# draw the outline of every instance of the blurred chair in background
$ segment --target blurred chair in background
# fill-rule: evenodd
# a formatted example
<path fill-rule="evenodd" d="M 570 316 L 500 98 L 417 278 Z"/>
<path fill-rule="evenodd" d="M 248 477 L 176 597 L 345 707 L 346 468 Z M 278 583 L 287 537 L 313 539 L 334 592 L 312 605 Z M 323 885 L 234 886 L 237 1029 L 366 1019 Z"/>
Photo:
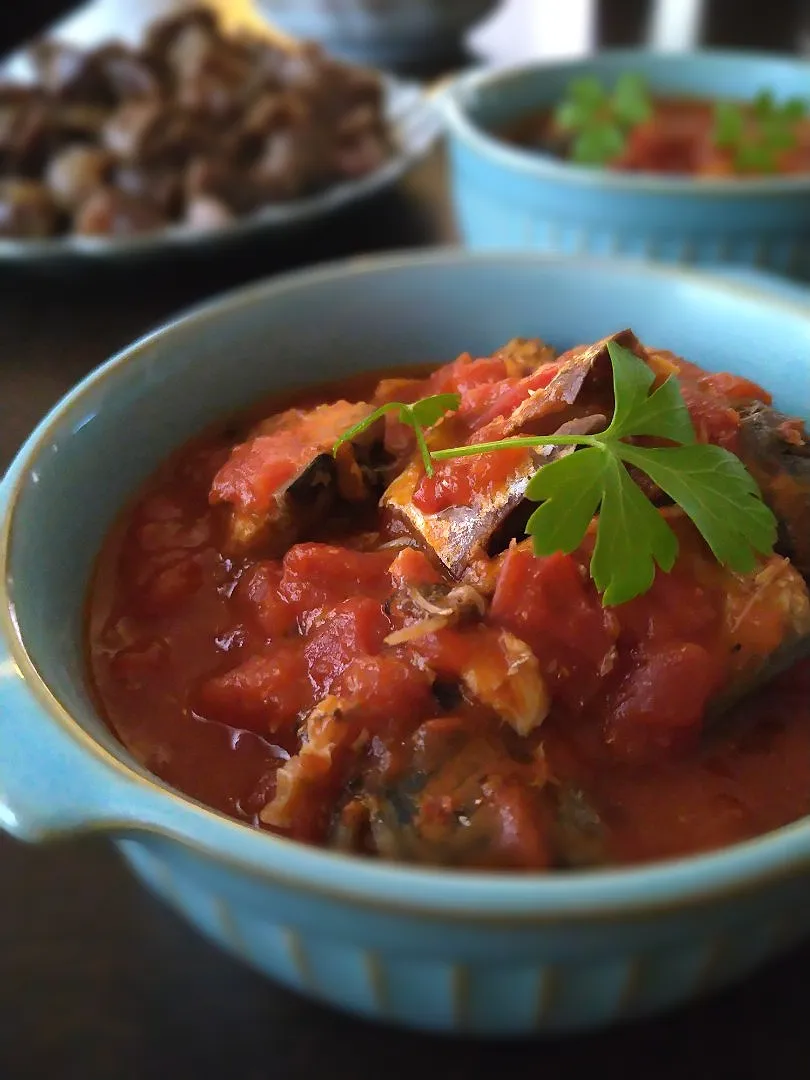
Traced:
<path fill-rule="evenodd" d="M 522 59 L 568 57 L 587 54 L 597 48 L 642 45 L 661 50 L 685 50 L 703 47 L 719 47 L 802 52 L 810 50 L 810 2 L 806 0 L 768 0 L 767 5 L 741 3 L 736 0 L 567 0 L 563 5 L 556 0 L 503 0 L 496 14 L 471 34 L 471 46 L 479 56 L 492 62 L 508 62 Z"/>
<path fill-rule="evenodd" d="M 718 47 L 800 52 L 807 50 L 807 34 L 810 21 L 810 4 L 805 0 L 770 0 L 766 3 L 745 3 L 738 0 L 597 0 L 596 39 L 599 46 L 642 45 L 665 49 L 692 49 L 700 47 Z"/>
<path fill-rule="evenodd" d="M 523 59 L 566 57 L 586 54 L 602 47 L 641 45 L 667 50 L 683 50 L 706 46 L 799 52 L 810 51 L 810 0 L 768 0 L 767 5 L 729 0 L 564 0 L 501 0 L 496 12 L 471 32 L 468 41 L 476 57 L 491 62 L 512 62 Z M 58 31 L 67 38 L 85 42 L 112 36 L 134 41 L 144 25 L 159 15 L 179 9 L 196 0 L 86 0 L 82 5 L 66 0 L 0 0 L 0 54 L 6 53 L 58 21 Z M 327 0 L 206 0 L 219 11 L 226 25 L 256 26 L 286 8 L 300 18 L 300 12 L 321 6 L 328 11 Z M 418 9 L 433 6 L 439 12 L 449 0 L 385 0 L 374 0 L 374 10 L 412 14 Z M 347 0 L 345 10 L 362 7 L 361 0 Z M 471 0 L 471 5 L 483 11 L 487 5 Z"/>

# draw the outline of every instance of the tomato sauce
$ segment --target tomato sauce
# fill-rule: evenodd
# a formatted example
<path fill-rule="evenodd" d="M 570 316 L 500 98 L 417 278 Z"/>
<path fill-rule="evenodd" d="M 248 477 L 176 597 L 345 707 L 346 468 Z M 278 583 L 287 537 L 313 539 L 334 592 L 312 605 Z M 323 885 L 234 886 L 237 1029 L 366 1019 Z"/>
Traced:
<path fill-rule="evenodd" d="M 215 477 L 249 439 L 255 417 L 225 424 L 181 448 L 145 483 L 116 525 L 101 551 L 89 598 L 87 651 L 91 682 L 104 716 L 121 742 L 145 767 L 190 797 L 242 821 L 301 840 L 368 855 L 446 865 L 529 870 L 581 865 L 579 850 L 560 841 L 565 796 L 584 798 L 599 820 L 600 863 L 633 863 L 718 848 L 781 826 L 810 812 L 810 663 L 795 667 L 714 725 L 705 721 L 709 704 L 751 654 L 779 643 L 769 608 L 731 590 L 688 522 L 675 522 L 682 553 L 672 574 L 658 573 L 651 591 L 619 608 L 604 608 L 586 574 L 590 540 L 575 554 L 536 558 L 522 541 L 486 558 L 492 590 L 452 577 L 427 550 L 413 545 L 374 500 L 360 506 L 338 504 L 276 558 L 261 549 L 227 549 L 227 506 L 215 496 Z M 513 410 L 520 378 L 500 360 L 467 360 L 431 375 L 408 373 L 411 396 L 460 388 L 467 401 L 466 427 L 491 421 L 497 398 Z M 733 436 L 734 396 L 768 398 L 763 390 L 729 376 L 715 377 L 683 365 L 685 396 L 703 436 L 722 443 Z M 422 479 L 418 496 L 426 512 L 480 495 L 492 470 L 508 469 L 506 454 L 474 459 L 479 468 Z M 340 401 L 374 400 L 379 374 L 264 403 L 260 416 Z M 729 610 L 745 615 L 729 640 Z M 558 366 L 532 383 L 542 389 Z M 285 436 L 285 462 L 295 457 Z"/>

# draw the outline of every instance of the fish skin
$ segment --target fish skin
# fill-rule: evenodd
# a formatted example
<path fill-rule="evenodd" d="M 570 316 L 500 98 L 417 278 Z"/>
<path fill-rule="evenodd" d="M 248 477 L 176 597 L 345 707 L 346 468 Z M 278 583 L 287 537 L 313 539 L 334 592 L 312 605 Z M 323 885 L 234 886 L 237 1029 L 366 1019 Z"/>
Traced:
<path fill-rule="evenodd" d="M 810 443 L 803 426 L 794 419 L 760 402 L 752 402 L 738 408 L 740 419 L 739 456 L 760 487 L 764 498 L 778 519 L 780 531 L 779 550 L 788 556 L 806 579 L 810 578 Z M 792 434 L 789 440 L 784 433 L 789 430 Z"/>
<path fill-rule="evenodd" d="M 307 411 L 292 409 L 257 425 L 242 444 L 233 448 L 231 456 L 213 480 L 210 499 L 227 505 L 229 510 L 223 547 L 229 553 L 259 550 L 268 555 L 281 555 L 291 544 L 306 538 L 307 531 L 332 510 L 339 500 L 358 501 L 369 499 L 383 488 L 388 478 L 384 456 L 376 453 L 382 443 L 385 425 L 378 421 L 333 455 L 333 445 L 347 426 L 359 422 L 373 410 L 366 402 L 349 403 L 342 401 Z M 322 428 L 312 444 L 311 455 L 292 476 L 275 490 L 268 506 L 252 507 L 244 494 L 250 492 L 250 480 L 229 481 L 234 472 L 232 464 L 245 449 L 264 440 L 282 437 L 291 440 L 299 426 L 310 440 L 319 424 Z M 284 446 L 279 453 L 289 452 Z"/>

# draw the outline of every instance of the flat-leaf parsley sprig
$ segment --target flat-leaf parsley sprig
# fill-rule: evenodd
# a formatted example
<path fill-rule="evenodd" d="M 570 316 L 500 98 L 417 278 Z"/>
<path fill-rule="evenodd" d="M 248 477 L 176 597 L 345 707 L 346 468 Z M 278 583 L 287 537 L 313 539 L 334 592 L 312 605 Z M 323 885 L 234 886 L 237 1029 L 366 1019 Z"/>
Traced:
<path fill-rule="evenodd" d="M 735 455 L 718 446 L 696 443 L 693 425 L 676 378 L 670 377 L 651 394 L 654 372 L 630 351 L 612 341 L 607 346 L 613 369 L 614 413 L 610 426 L 596 435 L 557 435 L 518 437 L 433 451 L 434 462 L 525 446 L 572 445 L 583 449 L 542 466 L 527 486 L 526 497 L 540 503 L 525 526 L 537 556 L 577 550 L 597 513 L 596 540 L 589 570 L 605 605 L 620 605 L 647 591 L 653 583 L 656 565 L 668 573 L 679 555 L 677 536 L 628 472 L 627 465 L 645 474 L 683 510 L 701 533 L 718 561 L 738 573 L 751 573 L 757 565 L 757 557 L 772 554 L 777 536 L 777 522 L 751 475 Z M 626 441 L 641 436 L 658 438 L 677 445 L 649 448 Z"/>
<path fill-rule="evenodd" d="M 437 423 L 442 416 L 459 408 L 461 399 L 458 393 L 444 393 L 427 397 L 412 403 L 389 402 L 381 406 L 361 421 L 342 434 L 333 447 L 333 453 L 336 453 L 340 446 L 351 441 L 364 431 L 369 428 L 387 413 L 397 412 L 400 422 L 412 428 L 415 434 L 417 444 L 428 476 L 434 475 L 430 452 L 425 439 L 425 430 Z"/>
<path fill-rule="evenodd" d="M 606 163 L 619 156 L 625 148 L 628 131 L 652 116 L 652 102 L 644 78 L 630 71 L 619 76 L 611 93 L 596 77 L 589 76 L 572 81 L 566 91 L 566 96 L 554 110 L 554 123 L 562 131 L 572 135 L 570 158 L 580 163 L 597 165 Z"/>
<path fill-rule="evenodd" d="M 731 101 L 720 101 L 715 105 L 713 136 L 715 145 L 733 152 L 734 167 L 741 172 L 775 172 L 778 166 L 780 153 L 795 148 L 798 142 L 799 123 L 807 115 L 807 105 L 799 98 L 791 98 L 780 104 L 776 102 L 772 93 L 764 89 L 754 100 L 749 108 Z"/>

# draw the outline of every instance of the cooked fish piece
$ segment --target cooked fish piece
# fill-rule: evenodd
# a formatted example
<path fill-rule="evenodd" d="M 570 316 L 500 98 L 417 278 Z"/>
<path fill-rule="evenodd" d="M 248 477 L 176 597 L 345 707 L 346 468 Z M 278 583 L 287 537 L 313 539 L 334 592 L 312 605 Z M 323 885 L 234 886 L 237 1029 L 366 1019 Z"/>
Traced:
<path fill-rule="evenodd" d="M 612 369 L 607 346 L 612 343 L 622 345 L 647 361 L 647 352 L 631 330 L 625 329 L 586 346 L 578 346 L 561 355 L 557 361 L 563 365 L 543 393 L 530 394 L 507 419 L 499 437 L 503 438 L 524 434 L 547 435 L 560 430 L 562 419 L 569 422 L 588 413 L 600 412 L 611 416 L 613 406 Z"/>
<path fill-rule="evenodd" d="M 752 573 L 740 574 L 718 563 L 698 532 L 680 508 L 672 507 L 663 512 L 678 538 L 681 552 L 676 573 L 705 591 L 713 612 L 694 637 L 692 628 L 677 632 L 677 623 L 671 628 L 668 643 L 658 646 L 650 623 L 632 630 L 632 606 L 628 623 L 621 607 L 614 609 L 624 632 L 641 633 L 638 649 L 638 663 L 624 675 L 611 712 L 625 724 L 635 723 L 639 732 L 649 727 L 644 718 L 654 716 L 656 725 L 708 728 L 742 698 L 750 694 L 802 657 L 810 654 L 810 592 L 803 576 L 789 560 L 776 554 L 762 560 Z M 706 673 L 690 683 L 692 694 L 679 695 L 674 711 L 667 700 L 653 692 L 662 655 L 677 658 L 679 650 L 690 646 L 705 651 L 709 665 Z"/>
<path fill-rule="evenodd" d="M 349 703 L 330 694 L 311 710 L 304 723 L 301 749 L 277 771 L 275 795 L 259 814 L 261 822 L 279 828 L 289 829 L 295 826 L 296 832 L 304 838 L 312 839 L 317 830 L 317 822 L 309 824 L 301 819 L 302 807 L 317 802 L 318 793 L 328 793 L 335 782 L 334 775 L 340 772 L 343 757 L 360 748 L 358 742 L 362 737 L 356 709 L 352 710 Z"/>
<path fill-rule="evenodd" d="M 526 643 L 505 629 L 475 624 L 453 628 L 448 625 L 449 615 L 427 614 L 423 620 L 408 627 L 406 633 L 396 632 L 387 639 L 388 644 L 404 644 L 420 658 L 420 667 L 426 667 L 443 687 L 450 679 L 464 689 L 466 697 L 489 708 L 520 736 L 527 736 L 542 724 L 550 710 L 550 695 L 537 658 Z M 461 585 L 460 590 L 479 596 L 472 588 Z"/>
<path fill-rule="evenodd" d="M 403 582 L 387 603 L 387 611 L 397 627 L 386 638 L 386 645 L 395 646 L 417 640 L 427 634 L 481 617 L 487 612 L 487 602 L 481 593 L 472 586 L 441 581 L 420 583 Z"/>
<path fill-rule="evenodd" d="M 414 495 L 422 480 L 424 473 L 421 460 L 413 460 L 396 478 L 383 495 L 382 506 L 401 524 L 454 575 L 458 577 L 481 552 L 491 555 L 507 547 L 511 539 L 522 534 L 533 505 L 526 502 L 525 493 L 530 480 L 541 466 L 573 451 L 571 446 L 555 447 L 549 446 L 527 451 L 511 474 L 483 494 L 474 491 L 471 505 L 452 505 L 433 513 L 426 512 L 414 503 Z M 590 434 L 604 429 L 607 422 L 605 415 L 598 413 L 562 423 L 555 432 L 561 434 Z"/>
<path fill-rule="evenodd" d="M 506 363 L 508 375 L 518 376 L 527 374 L 546 364 L 555 362 L 557 358 L 556 352 L 549 344 L 538 338 L 513 338 L 493 355 L 503 358 Z"/>
<path fill-rule="evenodd" d="M 543 801 L 548 771 L 541 751 L 521 762 L 511 757 L 502 743 L 490 733 L 470 733 L 462 716 L 448 716 L 426 721 L 413 736 L 411 765 L 394 781 L 375 786 L 373 778 L 343 806 L 332 826 L 331 842 L 347 850 L 365 850 L 393 860 L 443 865 L 542 868 L 550 863 Z"/>
<path fill-rule="evenodd" d="M 572 447 L 551 447 L 526 450 L 516 455 L 513 468 L 502 478 L 478 486 L 487 490 L 472 491 L 468 505 L 450 505 L 431 513 L 424 510 L 413 501 L 423 477 L 421 459 L 414 459 L 394 481 L 383 496 L 382 505 L 455 575 L 460 576 L 472 561 L 482 553 L 492 555 L 504 549 L 512 539 L 523 534 L 524 526 L 533 508 L 524 497 L 530 479 L 542 465 L 573 451 Z M 556 362 L 562 365 L 546 387 L 539 391 L 530 391 L 509 416 L 499 418 L 475 433 L 476 442 L 507 438 L 523 434 L 591 434 L 605 429 L 613 409 L 612 371 L 607 344 L 617 342 L 646 359 L 646 350 L 630 330 L 624 330 L 590 345 L 577 347 L 559 357 Z M 459 429 L 452 416 L 432 430 L 430 444 L 433 450 L 459 443 Z M 476 468 L 463 460 L 445 463 L 445 471 Z M 547 363 L 554 354 L 538 351 Z M 514 342 L 506 348 L 517 348 Z"/>
<path fill-rule="evenodd" d="M 395 628 L 384 641 L 390 647 L 404 647 L 419 657 L 418 666 L 427 668 L 433 676 L 433 695 L 443 707 L 452 709 L 464 699 L 485 705 L 521 737 L 529 735 L 542 724 L 550 708 L 549 691 L 535 655 L 523 640 L 503 628 L 480 625 L 490 606 L 486 597 L 472 585 L 442 580 L 425 555 L 412 549 L 404 549 L 390 569 L 399 585 L 386 604 L 387 612 Z"/>
<path fill-rule="evenodd" d="M 741 419 L 739 455 L 757 481 L 767 502 L 778 519 L 780 527 L 780 550 L 788 556 L 805 577 L 810 577 L 810 443 L 803 422 L 787 416 L 760 402 L 753 402 L 738 409 Z"/>
<path fill-rule="evenodd" d="M 609 862 L 605 824 L 586 793 L 575 785 L 550 781 L 543 751 L 537 751 L 524 763 L 510 762 L 501 748 L 480 737 L 469 738 L 451 728 L 461 722 L 452 716 L 426 722 L 416 737 L 433 728 L 447 727 L 446 754 L 426 772 L 414 770 L 380 794 L 354 796 L 336 819 L 332 842 L 347 850 L 358 850 L 363 840 L 376 854 L 389 859 L 448 865 L 473 861 L 490 866 L 519 863 L 537 868 L 547 865 L 562 869 L 589 869 Z M 526 845 L 521 853 L 509 851 L 507 820 L 516 810 L 525 830 Z M 509 782 L 511 773 L 524 775 L 520 797 Z M 492 783 L 493 775 L 502 779 Z"/>
<path fill-rule="evenodd" d="M 780 556 L 773 556 L 753 575 L 743 576 L 726 572 L 728 582 L 724 629 L 730 652 L 729 673 L 726 686 L 710 704 L 710 719 L 717 717 L 801 659 L 810 655 L 810 595 L 806 582 L 796 567 Z"/>
<path fill-rule="evenodd" d="M 306 411 L 292 409 L 257 426 L 246 441 L 236 446 L 214 479 L 210 493 L 210 502 L 228 504 L 230 511 L 224 548 L 232 552 L 259 547 L 271 554 L 281 554 L 341 499 L 358 503 L 370 498 L 383 487 L 388 462 L 381 445 L 383 424 L 375 424 L 333 455 L 332 448 L 340 436 L 371 413 L 369 404 L 341 401 Z"/>
<path fill-rule="evenodd" d="M 389 647 L 406 646 L 420 657 L 419 667 L 426 665 L 434 677 L 434 690 L 439 698 L 455 686 L 460 700 L 462 687 L 468 699 L 477 701 L 491 709 L 520 736 L 526 736 L 542 724 L 550 708 L 549 694 L 536 657 L 529 647 L 515 635 L 501 628 L 481 626 L 480 621 L 489 608 L 485 597 L 473 586 L 442 581 L 417 583 L 405 580 L 387 603 L 388 614 L 397 627 L 384 641 Z"/>
<path fill-rule="evenodd" d="M 471 697 L 489 707 L 520 735 L 525 737 L 541 725 L 551 707 L 550 695 L 535 655 L 527 645 L 514 635 L 504 630 L 499 630 L 494 643 L 469 652 L 459 667 L 457 674 Z"/>
<path fill-rule="evenodd" d="M 564 868 L 587 868 L 605 864 L 608 860 L 604 825 L 600 815 L 582 789 L 570 784 L 549 785 L 547 792 L 554 805 L 554 823 L 552 831 L 552 841 L 557 864 Z"/>

